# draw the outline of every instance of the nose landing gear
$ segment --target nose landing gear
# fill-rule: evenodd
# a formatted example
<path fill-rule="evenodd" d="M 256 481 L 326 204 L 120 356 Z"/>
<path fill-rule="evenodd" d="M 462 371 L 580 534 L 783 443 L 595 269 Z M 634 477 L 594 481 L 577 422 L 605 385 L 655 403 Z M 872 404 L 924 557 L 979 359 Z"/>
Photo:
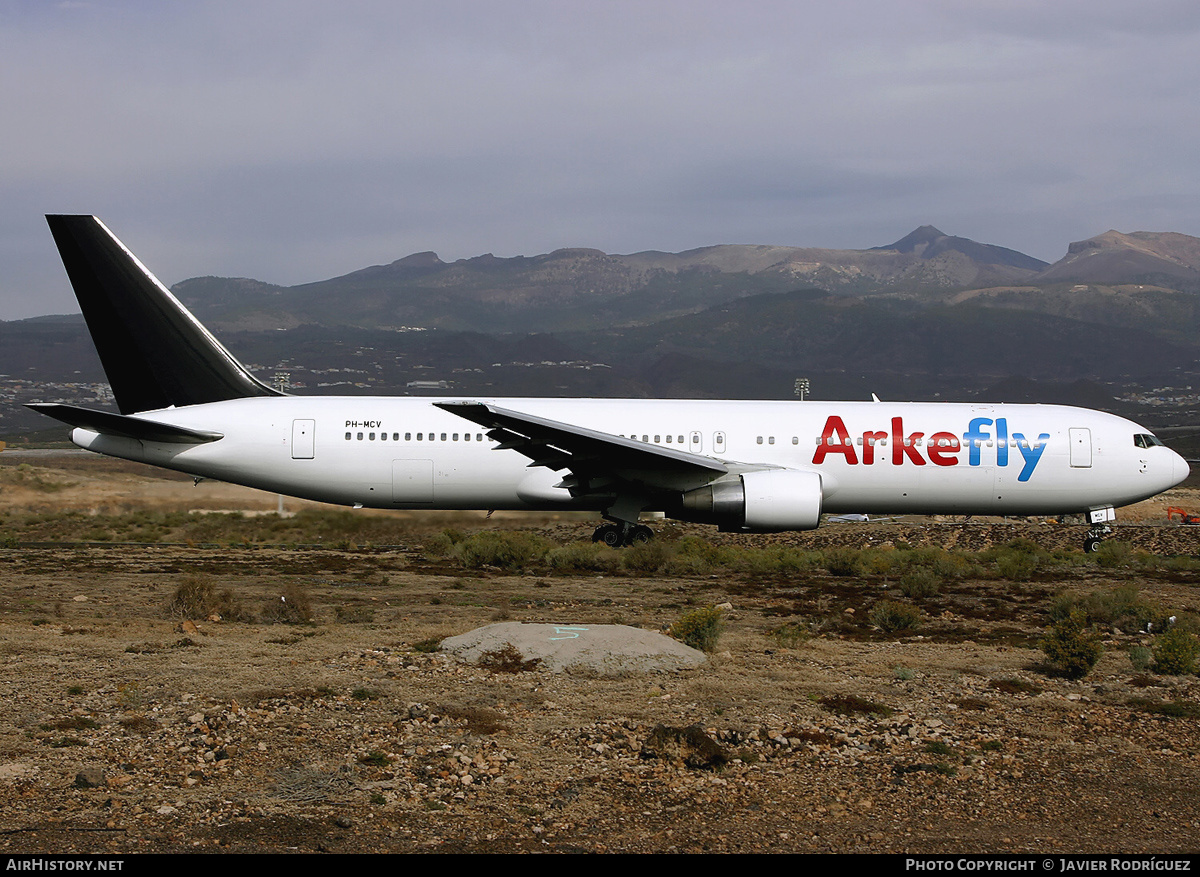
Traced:
<path fill-rule="evenodd" d="M 1112 533 L 1112 528 L 1108 526 L 1108 522 L 1115 520 L 1115 508 L 1111 507 L 1090 510 L 1085 514 L 1090 525 L 1083 544 L 1084 553 L 1093 553 L 1098 550 L 1104 538 Z"/>
<path fill-rule="evenodd" d="M 1086 553 L 1093 553 L 1098 551 L 1104 537 L 1112 533 L 1112 528 L 1103 525 L 1090 527 L 1083 543 L 1083 551 Z"/>

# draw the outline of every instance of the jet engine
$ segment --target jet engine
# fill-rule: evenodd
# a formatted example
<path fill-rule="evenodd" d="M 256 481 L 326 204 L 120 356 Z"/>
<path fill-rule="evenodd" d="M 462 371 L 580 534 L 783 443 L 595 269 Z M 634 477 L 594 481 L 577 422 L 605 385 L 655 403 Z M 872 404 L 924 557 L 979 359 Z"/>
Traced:
<path fill-rule="evenodd" d="M 716 524 L 723 530 L 741 530 L 767 532 L 814 529 L 819 525 L 822 506 L 821 476 L 818 472 L 789 469 L 762 469 L 724 478 L 682 494 L 682 511 L 676 516 L 684 520 Z"/>

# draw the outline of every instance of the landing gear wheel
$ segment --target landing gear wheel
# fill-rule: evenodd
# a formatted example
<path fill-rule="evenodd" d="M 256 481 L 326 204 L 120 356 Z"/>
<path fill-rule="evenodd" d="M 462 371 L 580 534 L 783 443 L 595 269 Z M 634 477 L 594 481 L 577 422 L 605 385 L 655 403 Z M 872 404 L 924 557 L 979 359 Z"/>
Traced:
<path fill-rule="evenodd" d="M 610 547 L 615 548 L 621 547 L 624 541 L 621 527 L 611 523 L 602 525 L 595 530 L 592 538 L 594 543 L 602 543 Z"/>
<path fill-rule="evenodd" d="M 648 526 L 642 525 L 636 525 L 629 533 L 626 540 L 626 544 L 631 545 L 636 545 L 645 544 L 653 541 L 654 535 L 653 531 Z"/>
<path fill-rule="evenodd" d="M 1098 551 L 1104 537 L 1113 533 L 1112 529 L 1103 523 L 1092 524 L 1086 535 L 1083 547 L 1084 553 L 1093 553 Z"/>
<path fill-rule="evenodd" d="M 594 531 L 592 539 L 594 543 L 602 543 L 613 548 L 618 548 L 647 543 L 653 540 L 654 534 L 650 527 L 643 525 L 638 525 L 607 523 L 600 526 Z"/>

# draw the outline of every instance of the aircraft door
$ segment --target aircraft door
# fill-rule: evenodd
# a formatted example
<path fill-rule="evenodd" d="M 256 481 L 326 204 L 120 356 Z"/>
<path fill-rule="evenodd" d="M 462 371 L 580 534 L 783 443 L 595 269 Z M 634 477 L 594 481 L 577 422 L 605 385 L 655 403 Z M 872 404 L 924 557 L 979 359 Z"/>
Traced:
<path fill-rule="evenodd" d="M 689 450 L 693 453 L 699 454 L 703 451 L 702 433 L 698 431 L 693 431 L 690 435 Z"/>
<path fill-rule="evenodd" d="M 713 435 L 713 451 L 717 454 L 725 453 L 726 443 L 726 437 L 724 432 L 715 432 Z"/>
<path fill-rule="evenodd" d="M 1070 450 L 1070 467 L 1075 468 L 1089 468 L 1092 464 L 1092 445 L 1089 428 L 1069 428 Z"/>
<path fill-rule="evenodd" d="M 315 420 L 309 419 L 297 419 L 293 421 L 291 446 L 293 459 L 313 459 L 315 455 Z"/>

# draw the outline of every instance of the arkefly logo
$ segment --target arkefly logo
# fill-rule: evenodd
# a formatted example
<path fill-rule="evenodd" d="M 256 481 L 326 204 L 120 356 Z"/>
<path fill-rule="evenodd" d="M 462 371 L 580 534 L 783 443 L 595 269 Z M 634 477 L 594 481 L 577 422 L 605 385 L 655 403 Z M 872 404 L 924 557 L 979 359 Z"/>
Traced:
<path fill-rule="evenodd" d="M 857 436 L 852 435 L 838 415 L 828 417 L 812 461 L 814 465 L 822 464 L 829 455 L 838 454 L 850 465 L 860 465 L 869 465 L 875 462 L 878 448 L 890 446 L 890 458 L 892 465 L 910 464 L 920 466 L 931 464 L 947 467 L 963 463 L 962 450 L 967 447 L 966 464 L 970 466 L 993 465 L 1006 468 L 1010 463 L 1010 449 L 1015 448 L 1019 455 L 1011 455 L 1012 459 L 1023 464 L 1017 479 L 1020 483 L 1029 481 L 1047 445 L 1050 434 L 1040 433 L 1036 441 L 1028 440 L 1023 433 L 1009 433 L 1007 418 L 972 418 L 965 432 L 959 434 L 943 431 L 935 432 L 926 439 L 924 432 L 905 433 L 902 417 L 891 417 L 891 431 L 865 431 Z M 881 451 L 878 458 L 887 460 L 887 451 Z"/>

